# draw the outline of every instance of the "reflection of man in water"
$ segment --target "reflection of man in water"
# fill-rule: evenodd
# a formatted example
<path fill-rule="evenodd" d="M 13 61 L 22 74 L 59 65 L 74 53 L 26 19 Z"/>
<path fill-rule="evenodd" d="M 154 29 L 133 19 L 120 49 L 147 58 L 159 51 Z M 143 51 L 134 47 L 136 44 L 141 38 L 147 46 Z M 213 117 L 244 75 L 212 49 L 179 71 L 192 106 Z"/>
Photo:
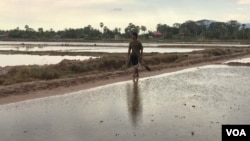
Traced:
<path fill-rule="evenodd" d="M 141 120 L 142 112 L 142 106 L 141 102 L 140 91 L 138 86 L 138 82 L 134 82 L 133 84 L 133 88 L 131 92 L 131 88 L 129 84 L 127 90 L 127 94 L 128 108 L 128 109 L 130 117 L 130 119 L 134 127 L 135 125 L 135 128 L 138 124 L 138 120 L 139 121 Z"/>

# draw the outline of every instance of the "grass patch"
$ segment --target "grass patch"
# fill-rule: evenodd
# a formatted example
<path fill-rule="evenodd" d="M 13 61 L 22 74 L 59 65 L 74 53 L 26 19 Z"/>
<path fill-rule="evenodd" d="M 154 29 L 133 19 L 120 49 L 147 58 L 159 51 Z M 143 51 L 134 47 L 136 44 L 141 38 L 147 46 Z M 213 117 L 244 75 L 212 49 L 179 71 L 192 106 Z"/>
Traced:
<path fill-rule="evenodd" d="M 184 54 L 170 53 L 171 54 L 166 53 L 162 54 L 158 53 L 160 54 L 156 54 L 149 58 L 145 58 L 145 62 L 150 65 L 156 65 L 168 63 L 174 63 L 184 59 L 185 58 L 189 57 L 188 56 Z"/>
<path fill-rule="evenodd" d="M 250 63 L 246 63 L 236 62 L 231 62 L 227 63 L 228 65 L 233 66 L 250 66 Z"/>
<path fill-rule="evenodd" d="M 64 60 L 60 62 L 61 63 L 55 65 L 37 66 L 38 65 L 30 66 L 19 66 L 11 68 L 6 75 L 4 75 L 0 76 L 0 85 L 8 85 L 22 82 L 26 82 L 38 80 L 49 80 L 61 78 L 65 78 L 72 77 L 76 76 L 80 74 L 81 75 L 92 73 L 99 73 L 116 70 L 121 69 L 125 69 L 126 63 L 126 57 L 122 56 L 114 55 L 110 55 L 112 56 L 104 56 L 100 58 L 87 60 L 88 61 L 80 61 Z"/>
<path fill-rule="evenodd" d="M 59 78 L 60 75 L 58 71 L 54 69 L 49 66 L 19 66 L 17 67 L 13 67 L 7 74 L 7 75 L 2 76 L 0 80 L 2 85 L 7 85 L 15 83 L 26 82 L 37 80 L 50 80 Z"/>

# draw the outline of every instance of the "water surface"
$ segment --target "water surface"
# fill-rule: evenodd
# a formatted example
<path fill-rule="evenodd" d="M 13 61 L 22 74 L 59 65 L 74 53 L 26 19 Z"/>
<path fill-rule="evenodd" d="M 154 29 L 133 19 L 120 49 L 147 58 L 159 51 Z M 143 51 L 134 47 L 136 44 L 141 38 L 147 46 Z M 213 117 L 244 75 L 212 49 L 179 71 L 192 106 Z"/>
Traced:
<path fill-rule="evenodd" d="M 250 58 L 241 58 L 243 59 L 239 59 L 227 61 L 225 63 L 235 62 L 244 63 L 250 63 Z"/>
<path fill-rule="evenodd" d="M 111 43 L 107 42 L 106 43 L 96 42 L 32 42 L 26 41 L 28 42 L 12 41 L 0 41 L 0 45 L 24 45 L 22 46 L 30 45 L 35 46 L 33 45 L 44 46 L 90 46 L 115 47 L 128 47 L 129 42 L 115 42 Z M 246 44 L 232 43 L 192 43 L 179 42 L 173 43 L 166 43 L 154 42 L 150 43 L 146 42 L 142 42 L 144 47 L 158 47 L 162 46 L 173 47 L 184 47 L 188 46 L 203 47 L 201 46 L 208 47 L 212 47 L 210 46 L 217 47 L 250 47 L 250 45 Z"/>
<path fill-rule="evenodd" d="M 82 47 L 70 46 L 52 46 L 40 47 L 36 46 L 30 47 L 25 47 L 7 46 L 0 46 L 0 50 L 9 51 L 7 50 L 18 51 L 50 51 L 69 52 L 96 52 L 115 53 L 127 53 L 128 51 L 128 47 L 100 47 L 86 46 Z M 197 50 L 201 50 L 203 49 L 185 48 L 180 48 L 176 47 L 170 48 L 152 47 L 145 47 L 144 50 L 145 53 L 149 53 L 153 52 L 162 53 L 181 52 L 191 52 Z"/>
<path fill-rule="evenodd" d="M 40 55 L 30 55 L 20 54 L 8 55 L 0 54 L 0 65 L 1 67 L 10 66 L 27 65 L 43 65 L 56 64 L 60 62 L 65 59 L 72 60 L 86 60 L 91 58 L 95 58 L 97 57 L 85 56 L 58 56 Z"/>
<path fill-rule="evenodd" d="M 188 69 L 173 73 L 169 73 L 157 76 L 140 79 L 137 84 L 132 81 L 128 81 L 112 84 L 59 96 L 55 96 L 5 105 L 0 106 L 0 132 L 1 140 L 8 141 L 28 141 L 26 140 L 39 141 L 49 140 L 58 141 L 66 141 L 70 140 L 79 141 L 85 140 L 90 141 L 94 141 L 98 140 L 109 141 L 126 140 L 133 141 L 172 140 L 185 141 L 189 140 L 196 141 L 210 141 L 221 140 L 221 124 L 250 124 L 250 97 L 249 93 L 250 89 L 250 74 L 250 67 L 239 67 L 231 66 L 217 65 Z"/>

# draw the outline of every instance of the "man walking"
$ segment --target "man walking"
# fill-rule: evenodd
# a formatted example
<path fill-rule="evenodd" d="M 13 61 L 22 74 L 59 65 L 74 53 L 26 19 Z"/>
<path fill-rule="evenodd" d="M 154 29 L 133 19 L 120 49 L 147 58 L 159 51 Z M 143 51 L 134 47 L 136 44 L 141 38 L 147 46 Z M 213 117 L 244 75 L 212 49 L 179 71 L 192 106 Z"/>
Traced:
<path fill-rule="evenodd" d="M 128 53 L 128 59 L 130 64 L 131 62 L 134 68 L 133 77 L 134 79 L 139 78 L 139 60 L 140 62 L 143 56 L 143 48 L 142 44 L 138 39 L 138 34 L 135 32 L 133 32 L 132 35 L 132 40 L 129 44 Z"/>

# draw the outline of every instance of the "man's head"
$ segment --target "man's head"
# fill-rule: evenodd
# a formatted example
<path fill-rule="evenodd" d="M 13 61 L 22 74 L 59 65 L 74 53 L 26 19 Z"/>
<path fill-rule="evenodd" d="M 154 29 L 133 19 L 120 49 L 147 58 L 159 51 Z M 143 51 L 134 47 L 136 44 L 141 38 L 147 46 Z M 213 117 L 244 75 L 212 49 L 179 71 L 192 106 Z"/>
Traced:
<path fill-rule="evenodd" d="M 135 40 L 139 37 L 138 36 L 137 32 L 133 32 L 132 35 L 132 39 Z"/>

